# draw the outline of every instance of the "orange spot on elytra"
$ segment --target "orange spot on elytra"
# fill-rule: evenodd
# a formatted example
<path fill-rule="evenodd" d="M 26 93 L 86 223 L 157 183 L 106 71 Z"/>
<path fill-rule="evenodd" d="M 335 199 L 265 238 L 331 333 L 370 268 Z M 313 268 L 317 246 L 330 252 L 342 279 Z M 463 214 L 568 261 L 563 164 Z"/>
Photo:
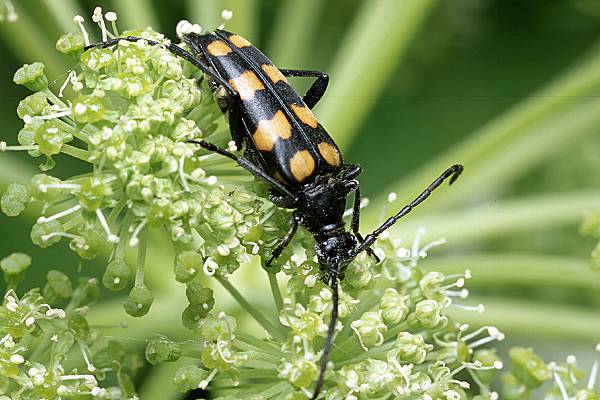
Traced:
<path fill-rule="evenodd" d="M 328 163 L 333 166 L 339 166 L 341 163 L 340 156 L 338 150 L 334 146 L 324 141 L 318 144 L 318 149 L 320 153 L 327 162 Z"/>
<path fill-rule="evenodd" d="M 315 166 L 315 161 L 313 157 L 308 150 L 301 150 L 296 153 L 290 160 L 290 165 L 292 174 L 298 182 L 302 182 L 314 172 Z"/>
<path fill-rule="evenodd" d="M 224 42 L 220 40 L 217 40 L 212 42 L 207 46 L 207 50 L 210 55 L 215 56 L 223 56 L 228 54 L 232 52 L 231 48 Z"/>
<path fill-rule="evenodd" d="M 241 99 L 244 100 L 250 99 L 254 97 L 256 91 L 265 89 L 263 84 L 254 72 L 247 70 L 239 76 L 228 81 L 232 86 L 238 93 Z"/>
<path fill-rule="evenodd" d="M 241 36 L 235 34 L 228 37 L 229 41 L 235 45 L 236 47 L 240 48 L 252 46 L 251 42 Z"/>
<path fill-rule="evenodd" d="M 267 76 L 273 83 L 277 83 L 279 81 L 283 81 L 287 83 L 287 81 L 285 77 L 278 68 L 273 65 L 269 64 L 263 64 L 261 67 Z"/>
<path fill-rule="evenodd" d="M 287 139 L 291 137 L 291 125 L 283 112 L 279 109 L 270 120 L 263 120 L 259 121 L 257 128 L 253 136 L 253 141 L 258 149 L 264 151 L 271 151 L 279 138 L 283 139 Z"/>
<path fill-rule="evenodd" d="M 318 122 L 311 110 L 305 106 L 301 106 L 294 104 L 291 105 L 292 110 L 301 121 L 313 128 L 317 128 Z"/>

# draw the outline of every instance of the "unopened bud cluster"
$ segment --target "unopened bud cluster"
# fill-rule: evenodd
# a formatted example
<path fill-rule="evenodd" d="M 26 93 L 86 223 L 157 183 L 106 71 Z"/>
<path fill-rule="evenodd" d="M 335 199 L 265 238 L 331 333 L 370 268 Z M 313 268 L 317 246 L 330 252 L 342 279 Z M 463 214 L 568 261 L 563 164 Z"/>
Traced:
<path fill-rule="evenodd" d="M 16 290 L 31 262 L 31 257 L 21 253 L 15 253 L 1 260 L 0 265 L 7 286 L 11 288 L 4 295 L 0 309 L 0 393 L 14 399 L 56 399 L 60 398 L 121 400 L 134 398 L 136 392 L 131 380 L 141 365 L 140 360 L 134 355 L 127 354 L 120 343 L 106 340 L 88 324 L 86 316 L 89 305 L 97 299 L 99 291 L 96 280 L 80 278 L 77 285 L 73 286 L 71 280 L 62 272 L 54 270 L 49 271 L 46 284 L 42 290 L 33 289 L 19 296 Z"/>

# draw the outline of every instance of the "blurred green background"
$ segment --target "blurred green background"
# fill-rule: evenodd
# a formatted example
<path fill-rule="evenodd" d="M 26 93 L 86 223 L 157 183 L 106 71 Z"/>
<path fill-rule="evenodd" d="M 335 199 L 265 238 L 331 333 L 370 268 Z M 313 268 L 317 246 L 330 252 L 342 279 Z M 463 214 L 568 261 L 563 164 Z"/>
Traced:
<path fill-rule="evenodd" d="M 346 161 L 363 165 L 362 191 L 372 202 L 364 211 L 363 232 L 411 199 L 449 164 L 463 162 L 466 171 L 454 187 L 441 189 L 394 230 L 409 243 L 419 225 L 427 228 L 427 239 L 446 237 L 448 244 L 431 252 L 426 266 L 445 272 L 473 269 L 474 278 L 467 284 L 473 294 L 465 303 L 486 305 L 486 314 L 458 313 L 460 319 L 475 324 L 495 325 L 508 335 L 502 346 L 532 345 L 550 360 L 573 354 L 592 359 L 594 345 L 600 341 L 600 274 L 592 271 L 587 262 L 595 240 L 579 236 L 578 227 L 587 212 L 600 210 L 600 4 L 595 0 L 450 0 L 219 0 L 159 1 L 142 0 L 100 1 L 56 0 L 13 0 L 20 20 L 0 25 L 0 117 L 2 121 L 0 139 L 14 144 L 21 122 L 14 111 L 27 90 L 12 83 L 12 74 L 23 62 L 44 61 L 57 91 L 73 63 L 54 50 L 55 40 L 67 30 L 77 31 L 70 18 L 77 13 L 89 17 L 96 5 L 118 12 L 120 30 L 149 25 L 173 38 L 176 23 L 184 18 L 208 28 L 221 24 L 220 11 L 225 8 L 235 11 L 226 28 L 249 38 L 281 67 L 324 70 L 332 76 L 329 90 L 315 112 L 344 151 Z M 49 268 L 100 277 L 103 261 L 81 263 L 63 244 L 39 250 L 28 239 L 35 212 L 14 219 L 0 216 L 0 256 L 21 250 L 33 255 L 35 268 L 28 276 L 28 287 L 40 286 Z M 24 154 L 0 154 L 0 190 L 13 180 L 24 181 L 36 172 L 36 163 Z M 152 314 L 134 323 L 152 332 L 176 334 L 180 310 L 172 314 L 158 301 Z M 97 320 L 114 323 L 126 319 L 117 299 L 108 301 Z M 86 168 L 76 161 L 59 157 L 54 174 L 64 178 Z M 172 274 L 170 252 L 158 250 L 156 277 Z M 181 297 L 183 286 L 165 286 L 159 300 Z M 246 271 L 240 271 L 239 281 L 266 285 L 266 276 L 253 277 Z M 260 302 L 266 300 L 248 287 L 239 289 Z M 398 201 L 386 207 L 387 194 L 397 191 Z M 303 90 L 307 83 L 299 80 L 293 83 Z"/>

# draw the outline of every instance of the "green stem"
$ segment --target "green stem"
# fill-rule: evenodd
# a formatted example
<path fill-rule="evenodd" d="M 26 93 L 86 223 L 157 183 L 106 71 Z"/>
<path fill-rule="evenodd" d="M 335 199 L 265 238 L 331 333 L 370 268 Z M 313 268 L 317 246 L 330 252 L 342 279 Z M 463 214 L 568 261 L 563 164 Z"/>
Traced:
<path fill-rule="evenodd" d="M 368 351 L 349 359 L 336 362 L 336 368 L 339 368 L 349 364 L 353 364 L 364 360 L 368 358 L 374 358 L 376 359 L 386 354 L 394 345 L 396 341 L 390 341 L 380 346 L 373 348 Z"/>
<path fill-rule="evenodd" d="M 270 334 L 277 338 L 279 340 L 284 340 L 285 338 L 280 329 L 279 329 L 259 311 L 246 301 L 239 291 L 228 281 L 224 278 L 218 275 L 214 275 L 216 279 L 245 310 Z"/>
<path fill-rule="evenodd" d="M 144 284 L 144 277 L 145 263 L 147 251 L 147 230 L 143 228 L 139 235 L 139 243 L 136 272 L 135 279 L 135 286 Z"/>
<path fill-rule="evenodd" d="M 555 256 L 548 256 L 532 254 L 479 254 L 475 255 L 439 257 L 424 260 L 420 265 L 427 270 L 434 269 L 445 274 L 461 272 L 468 268 L 472 273 L 473 278 L 466 283 L 467 287 L 471 288 L 500 286 L 514 284 L 522 284 L 541 287 L 547 287 L 553 285 L 559 285 L 563 288 L 569 288 L 573 290 L 588 290 L 597 291 L 599 280 L 598 272 L 592 270 L 586 262 L 577 259 Z"/>
<path fill-rule="evenodd" d="M 149 0 L 114 0 L 113 3 L 117 11 L 120 24 L 120 30 L 123 30 L 150 26 L 157 31 L 161 31 L 160 24 L 151 1 Z"/>
<path fill-rule="evenodd" d="M 26 62 L 43 61 L 46 66 L 47 74 L 50 81 L 55 78 L 63 75 L 67 69 L 68 65 L 64 58 L 55 50 L 55 46 L 41 30 L 37 21 L 33 20 L 26 10 L 18 2 L 14 2 L 15 7 L 19 16 L 19 20 L 15 23 L 4 23 L 0 24 L 0 34 L 3 38 L 4 42 L 22 62 Z"/>
<path fill-rule="evenodd" d="M 260 350 L 273 356 L 279 358 L 283 357 L 284 354 L 280 351 L 280 349 L 268 342 L 259 339 L 251 335 L 239 330 L 235 332 L 236 339 L 236 343 L 240 341 L 246 344 Z"/>
<path fill-rule="evenodd" d="M 267 272 L 268 277 L 271 290 L 275 304 L 276 308 L 277 316 L 283 308 L 283 301 L 280 289 L 278 283 L 276 274 Z"/>
<path fill-rule="evenodd" d="M 212 0 L 205 0 L 201 1 L 195 0 L 186 0 L 187 16 L 188 14 L 191 22 L 199 24 L 206 29 L 212 29 L 219 25 L 220 21 L 220 8 L 216 1 Z"/>
<path fill-rule="evenodd" d="M 570 342 L 597 343 L 600 329 L 600 320 L 597 314 L 597 310 L 585 309 L 577 307 L 521 300 L 512 300 L 508 298 L 498 298 L 476 297 L 469 297 L 469 302 L 478 302 L 486 305 L 486 311 L 482 314 L 451 308 L 450 313 L 452 317 L 459 321 L 467 323 L 473 326 L 494 325 L 508 336 L 538 337 L 561 340 L 568 338 Z"/>
<path fill-rule="evenodd" d="M 311 44 L 315 44 L 313 39 L 314 34 L 317 30 L 321 15 L 326 2 L 319 0 L 289 0 L 280 3 L 279 10 L 274 21 L 274 26 L 271 31 L 267 54 L 272 58 L 276 65 L 289 66 L 303 65 L 310 54 Z"/>
<path fill-rule="evenodd" d="M 229 21 L 225 22 L 225 28 L 233 32 L 237 32 L 252 41 L 258 44 L 259 40 L 259 24 L 258 17 L 259 1 L 255 0 L 226 0 L 220 3 L 223 8 L 233 11 L 233 18 Z"/>
<path fill-rule="evenodd" d="M 62 32 L 69 32 L 75 30 L 76 26 L 72 18 L 77 15 L 81 15 L 85 17 L 84 13 L 75 0 L 62 0 L 58 2 L 54 0 L 43 0 L 50 14 Z"/>
<path fill-rule="evenodd" d="M 79 148 L 71 145 L 65 144 L 63 144 L 61 151 L 61 152 L 65 154 L 83 161 L 88 162 L 89 158 L 89 154 L 88 151 Z"/>
<path fill-rule="evenodd" d="M 327 100 L 322 106 L 318 114 L 323 122 L 334 135 L 337 143 L 343 149 L 349 147 L 362 123 L 385 89 L 385 85 L 393 73 L 395 67 L 406 53 L 412 40 L 437 2 L 436 0 L 375 0 L 365 2 L 350 30 L 347 34 L 330 68 L 332 79 Z"/>
<path fill-rule="evenodd" d="M 600 191 L 586 191 L 561 194 L 555 194 L 536 196 L 518 200 L 511 200 L 496 204 L 491 203 L 481 206 L 469 209 L 463 212 L 443 213 L 422 217 L 416 220 L 410 218 L 392 228 L 393 235 L 407 238 L 412 237 L 419 227 L 423 226 L 427 227 L 427 232 L 424 237 L 424 241 L 447 237 L 451 239 L 453 245 L 461 243 L 473 243 L 506 234 L 534 229 L 561 226 L 571 223 L 578 223 L 582 217 L 582 210 L 600 210 Z"/>

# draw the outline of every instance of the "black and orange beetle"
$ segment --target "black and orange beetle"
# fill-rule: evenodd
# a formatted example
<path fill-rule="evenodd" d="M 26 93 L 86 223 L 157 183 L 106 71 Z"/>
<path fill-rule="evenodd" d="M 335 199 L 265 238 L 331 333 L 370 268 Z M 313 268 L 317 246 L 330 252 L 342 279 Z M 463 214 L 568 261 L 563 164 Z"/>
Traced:
<path fill-rule="evenodd" d="M 157 42 L 136 37 L 121 37 L 91 46 L 107 47 L 117 44 L 120 40 L 133 41 L 144 40 L 151 45 L 162 45 L 174 54 L 187 60 L 204 72 L 210 79 L 210 84 L 223 111 L 228 113 L 231 134 L 238 147 L 243 149 L 243 157 L 202 140 L 192 142 L 210 151 L 218 153 L 235 161 L 242 167 L 271 185 L 271 200 L 279 206 L 294 210 L 288 233 L 274 250 L 272 256 L 267 262 L 268 267 L 277 258 L 292 239 L 299 225 L 303 226 L 315 237 L 318 260 L 325 281 L 330 284 L 333 294 L 333 309 L 321 358 L 320 373 L 311 399 L 316 399 L 320 393 L 332 343 L 338 308 L 338 280 L 343 279 L 345 267 L 360 253 L 366 251 L 375 257 L 370 247 L 381 234 L 423 201 L 449 177 L 451 185 L 464 169 L 458 163 L 447 169 L 410 203 L 364 238 L 359 232 L 360 193 L 357 178 L 362 168 L 356 164 L 345 164 L 336 144 L 315 117 L 311 110 L 324 94 L 328 84 L 328 74 L 316 71 L 278 69 L 262 52 L 241 36 L 221 30 L 201 34 L 191 33 L 183 35 L 183 40 L 190 47 L 191 52 L 172 44 L 163 45 Z M 290 85 L 285 78 L 290 77 L 315 77 L 315 82 L 302 98 Z M 351 232 L 347 231 L 343 219 L 347 198 L 353 191 L 354 197 Z"/>

